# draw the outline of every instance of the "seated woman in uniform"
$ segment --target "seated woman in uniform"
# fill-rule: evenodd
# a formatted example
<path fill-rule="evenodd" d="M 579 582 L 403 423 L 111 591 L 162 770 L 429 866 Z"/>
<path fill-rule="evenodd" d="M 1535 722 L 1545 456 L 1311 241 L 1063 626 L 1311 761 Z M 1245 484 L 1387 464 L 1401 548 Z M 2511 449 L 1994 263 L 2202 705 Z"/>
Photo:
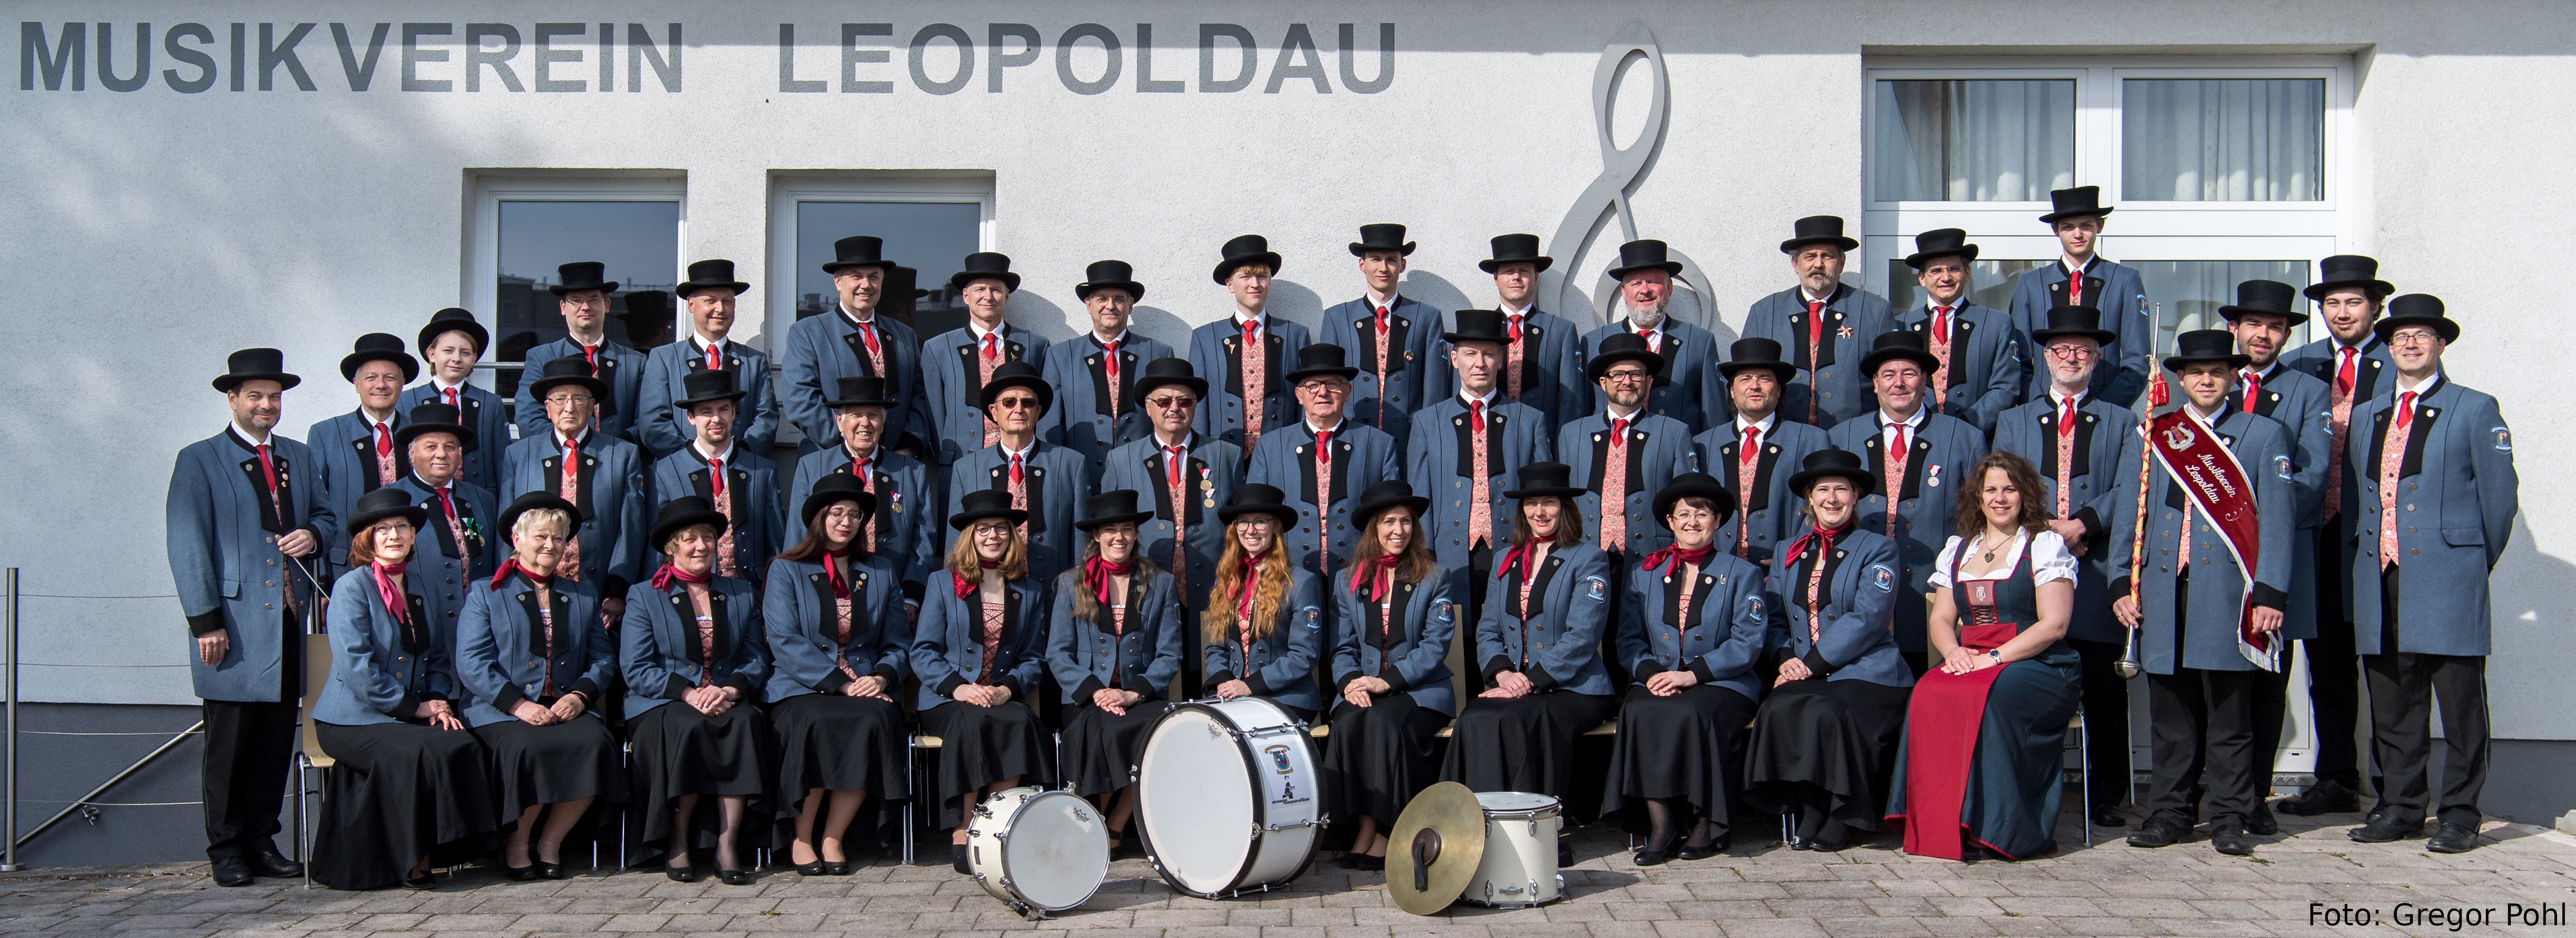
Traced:
<path fill-rule="evenodd" d="M 1853 524 L 1857 502 L 1879 483 L 1857 454 L 1828 448 L 1809 455 L 1789 486 L 1800 497 L 1813 528 L 1780 550 L 1766 589 L 1775 624 L 1770 646 L 1780 674 L 1756 715 L 1748 756 L 1748 801 L 1765 811 L 1797 813 L 1791 849 L 1835 851 L 1848 846 L 1850 829 L 1875 830 L 1882 825 L 1887 785 L 1913 679 L 1892 632 L 1895 603 L 1920 600 L 1905 593 L 1893 540 Z"/>
<path fill-rule="evenodd" d="M 1513 520 L 1513 546 L 1503 557 L 1477 625 L 1475 648 L 1491 653 L 1481 667 L 1484 690 L 1461 706 L 1441 776 L 1477 791 L 1522 791 L 1567 799 L 1575 771 L 1574 740 L 1617 712 L 1613 685 L 1600 653 L 1601 639 L 1610 622 L 1613 567 L 1608 555 L 1585 542 L 1572 499 L 1586 491 L 1569 483 L 1570 467 L 1553 462 L 1525 464 L 1520 471 L 1521 488 L 1505 494 L 1519 502 Z M 1570 839 L 1558 844 L 1560 866 L 1572 864 Z"/>
<path fill-rule="evenodd" d="M 1055 778 L 1054 741 L 1025 699 L 1041 688 L 1047 610 L 1043 585 L 1028 576 L 1027 546 L 1018 529 L 1030 513 L 1012 507 L 1006 492 L 979 490 L 966 493 L 949 525 L 960 531 L 941 570 L 931 575 L 909 656 L 919 680 L 916 703 L 924 732 L 944 741 L 937 759 L 938 824 L 952 830 L 952 862 L 958 873 L 968 874 L 966 814 L 984 797 L 1025 783 L 1046 785 Z"/>
<path fill-rule="evenodd" d="M 852 873 L 845 833 L 871 793 L 883 802 L 910 798 L 903 715 L 892 694 L 907 673 L 911 632 L 899 572 L 890 559 L 871 554 L 862 533 L 876 515 L 877 498 L 856 478 L 843 472 L 821 478 L 799 508 L 806 536 L 770 564 L 762 602 L 772 666 L 763 692 L 777 739 L 781 836 L 790 842 L 790 861 L 804 877 Z"/>
<path fill-rule="evenodd" d="M 1292 564 L 1280 548 L 1279 534 L 1298 525 L 1299 515 L 1277 487 L 1260 483 L 1237 485 L 1217 514 L 1227 529 L 1201 625 L 1203 682 L 1218 699 L 1260 696 L 1310 722 L 1324 703 L 1312 671 L 1326 654 L 1323 578 Z"/>
<path fill-rule="evenodd" d="M 1715 479 L 1701 472 L 1678 475 L 1653 497 L 1654 514 L 1674 537 L 1674 545 L 1648 553 L 1625 576 L 1620 600 L 1617 654 L 1633 678 L 1626 690 L 1605 798 L 1605 813 L 1620 812 L 1623 826 L 1648 838 L 1633 860 L 1640 867 L 1713 856 L 1727 847 L 1740 806 L 1744 726 L 1761 694 L 1754 668 L 1766 643 L 1767 626 L 1760 568 L 1715 547 L 1716 534 L 1740 502 Z"/>
<path fill-rule="evenodd" d="M 1383 869 L 1388 842 L 1384 834 L 1415 794 L 1438 779 L 1437 733 L 1448 723 L 1454 709 L 1452 674 L 1445 661 L 1459 618 L 1443 573 L 1423 540 L 1419 519 L 1430 503 L 1401 480 L 1388 480 L 1365 489 L 1351 517 L 1359 532 L 1347 579 L 1334 587 L 1332 685 L 1339 689 L 1322 774 L 1332 816 L 1359 822 L 1354 842 L 1340 862 L 1348 869 Z"/>
<path fill-rule="evenodd" d="M 431 867 L 460 864 L 488 850 L 497 827 L 484 748 L 459 717 L 451 698 L 457 691 L 451 660 L 454 636 L 424 611 L 420 591 L 405 581 L 405 565 L 426 512 L 397 487 L 384 487 L 361 497 L 346 528 L 354 532 L 348 554 L 349 572 L 336 579 L 329 604 L 331 672 L 311 714 L 320 748 L 338 764 L 327 776 L 310 872 L 314 881 L 334 889 L 367 890 L 399 881 L 408 889 L 433 889 Z"/>
<path fill-rule="evenodd" d="M 701 878 L 695 852 L 713 848 L 712 861 L 720 880 L 731 886 L 751 883 L 743 851 L 764 845 L 768 809 L 767 790 L 775 771 L 774 742 L 767 719 L 755 705 L 770 668 L 765 633 L 751 584 L 713 573 L 719 540 L 728 522 L 705 497 L 690 495 L 673 499 L 660 509 L 650 540 L 667 560 L 646 582 L 631 586 L 619 634 L 634 771 L 645 848 L 664 854 L 666 877 L 684 883 Z M 717 812 L 699 812 L 704 795 L 718 799 Z"/>
<path fill-rule="evenodd" d="M 1971 473 L 1973 501 L 1962 499 L 1956 530 L 1971 533 L 1950 538 L 1928 579 L 1935 591 L 1927 639 L 1944 661 L 1921 678 L 1914 690 L 1888 808 L 1888 820 L 1903 828 L 1906 852 L 1952 859 L 2020 859 L 2056 851 L 2052 835 L 2060 808 L 2064 735 L 2080 699 L 2080 656 L 2063 640 L 2072 612 L 2077 563 L 2043 506 L 2043 482 L 2029 461 L 2008 451 L 1984 457 Z"/>
<path fill-rule="evenodd" d="M 457 642 L 458 677 L 468 701 L 462 716 L 493 755 L 501 818 L 511 824 L 504 846 L 504 872 L 511 880 L 564 879 L 561 844 L 596 798 L 625 802 L 627 790 L 621 750 L 594 708 L 617 668 L 613 636 L 601 623 L 598 597 L 589 585 L 558 575 L 566 548 L 574 534 L 578 508 L 553 493 L 538 490 L 519 497 L 498 516 L 512 553 L 490 581 L 470 583 L 459 618 Z M 545 814 L 542 835 L 536 835 L 540 812 Z"/>
<path fill-rule="evenodd" d="M 1076 793 L 1101 804 L 1115 852 L 1124 848 L 1124 832 L 1134 809 L 1131 779 L 1151 726 L 1165 709 L 1164 694 L 1181 669 L 1184 622 L 1173 577 L 1139 554 L 1138 524 L 1155 514 L 1138 510 L 1138 492 L 1118 489 L 1091 498 L 1077 527 L 1088 536 L 1082 566 L 1059 574 L 1053 593 L 1046 659 L 1066 706 L 1061 742 L 1065 777 Z"/>

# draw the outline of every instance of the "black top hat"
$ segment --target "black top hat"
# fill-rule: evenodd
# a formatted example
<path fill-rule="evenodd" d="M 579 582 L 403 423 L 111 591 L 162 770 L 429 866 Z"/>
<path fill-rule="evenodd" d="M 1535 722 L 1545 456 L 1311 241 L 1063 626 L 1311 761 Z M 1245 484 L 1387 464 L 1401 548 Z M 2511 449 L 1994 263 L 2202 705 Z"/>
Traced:
<path fill-rule="evenodd" d="M 2246 314 L 2263 314 L 2283 316 L 2291 328 L 2307 322 L 2310 316 L 2301 309 L 2297 299 L 2298 291 L 2288 284 L 2270 280 L 2251 280 L 2240 283 L 2237 288 L 2237 303 L 2219 307 L 2218 313 L 2231 322 Z"/>
<path fill-rule="evenodd" d="M 489 335 L 486 329 L 476 321 L 472 313 L 462 308 L 451 307 L 437 311 L 418 334 L 416 347 L 421 348 L 425 354 L 439 336 L 447 332 L 454 331 L 466 333 L 474 342 L 478 359 L 489 344 Z"/>
<path fill-rule="evenodd" d="M 2040 216 L 2039 220 L 2051 224 L 2064 219 L 2086 216 L 2106 216 L 2114 210 L 2099 204 L 2100 187 L 2089 185 L 2051 191 L 2051 198 L 2054 208 L 2052 212 Z"/>
<path fill-rule="evenodd" d="M 1213 278 L 1220 285 L 1225 284 L 1236 268 L 1249 264 L 1260 264 L 1267 267 L 1275 274 L 1280 270 L 1282 260 L 1280 255 L 1270 249 L 1265 237 L 1249 234 L 1236 237 L 1226 242 L 1220 252 L 1220 260 L 1214 269 Z"/>
<path fill-rule="evenodd" d="M 628 292 L 623 298 L 627 309 L 619 316 L 629 322 L 644 321 L 667 323 L 673 315 L 670 292 L 657 290 Z"/>
<path fill-rule="evenodd" d="M 546 509 L 562 511 L 567 515 L 569 527 L 565 533 L 568 537 L 576 534 L 581 522 L 579 509 L 571 502 L 552 492 L 540 489 L 519 496 L 500 512 L 496 530 L 505 542 L 511 537 L 517 520 L 528 511 Z"/>
<path fill-rule="evenodd" d="M 1624 278 L 1627 273 L 1648 268 L 1662 269 L 1669 274 L 1678 275 L 1684 268 L 1680 262 L 1668 260 L 1669 248 L 1665 241 L 1650 239 L 1643 239 L 1623 243 L 1619 250 L 1619 264 L 1607 270 L 1607 275 L 1614 279 Z"/>
<path fill-rule="evenodd" d="M 1193 367 L 1187 359 L 1168 357 L 1148 361 L 1134 384 L 1132 394 L 1138 401 L 1146 398 L 1154 390 L 1165 385 L 1177 385 L 1189 388 L 1197 397 L 1204 399 L 1209 387 L 1207 380 L 1195 376 Z"/>
<path fill-rule="evenodd" d="M 1801 471 L 1792 475 L 1789 484 L 1792 491 L 1803 500 L 1816 481 L 1828 478 L 1842 478 L 1851 482 L 1860 494 L 1865 495 L 1878 489 L 1878 476 L 1867 468 L 1862 457 L 1855 453 L 1837 448 L 1828 448 L 1813 452 L 1805 457 Z"/>
<path fill-rule="evenodd" d="M 1283 374 L 1283 383 L 1293 386 L 1309 378 L 1328 374 L 1337 375 L 1347 380 L 1359 375 L 1359 368 L 1346 366 L 1346 351 L 1340 346 L 1327 343 L 1314 343 L 1299 349 L 1296 367 Z"/>
<path fill-rule="evenodd" d="M 1268 514 L 1277 519 L 1282 529 L 1293 528 L 1300 523 L 1299 511 L 1285 502 L 1285 493 L 1278 487 L 1263 483 L 1246 483 L 1237 486 L 1231 491 L 1224 505 L 1217 510 L 1220 522 L 1229 523 L 1244 514 Z"/>
<path fill-rule="evenodd" d="M 578 291 L 597 290 L 606 293 L 614 293 L 620 285 L 614 281 L 604 281 L 604 263 L 592 261 L 578 261 L 559 265 L 558 271 L 558 283 L 549 287 L 550 292 L 559 297 Z"/>
<path fill-rule="evenodd" d="M 2236 352 L 2234 335 L 2226 330 L 2206 329 L 2182 332 L 2176 338 L 2176 353 L 2163 359 L 2165 369 L 2179 373 L 2187 365 L 2200 362 L 2225 362 L 2232 368 L 2242 368 L 2250 363 L 2250 357 Z"/>
<path fill-rule="evenodd" d="M 874 266 L 888 272 L 897 265 L 882 256 L 882 239 L 876 236 L 856 235 L 835 240 L 834 245 L 836 258 L 819 266 L 828 274 L 836 275 L 843 269 L 865 266 Z"/>
<path fill-rule="evenodd" d="M 973 489 L 960 496 L 960 512 L 948 518 L 953 530 L 964 530 L 978 521 L 990 518 L 1004 519 L 1015 526 L 1026 521 L 1029 513 L 1024 510 L 1011 508 L 1010 496 L 1007 492 L 988 489 Z"/>
<path fill-rule="evenodd" d="M 729 369 L 706 369 L 688 373 L 683 379 L 684 398 L 673 401 L 674 406 L 684 411 L 696 404 L 724 400 L 738 400 L 746 396 L 748 392 L 739 388 L 734 370 Z"/>
<path fill-rule="evenodd" d="M 880 376 L 854 376 L 838 378 L 837 383 L 837 396 L 824 402 L 827 407 L 834 408 L 862 406 L 874 406 L 890 409 L 897 404 L 891 398 L 886 379 Z"/>
<path fill-rule="evenodd" d="M 417 378 L 420 366 L 418 360 L 406 352 L 402 340 L 397 336 L 384 333 L 368 333 L 358 337 L 353 344 L 353 352 L 342 359 L 340 369 L 345 379 L 354 382 L 355 373 L 360 366 L 369 361 L 387 361 L 396 363 L 402 372 L 404 384 L 409 383 Z"/>
<path fill-rule="evenodd" d="M 2456 342 L 2461 331 L 2456 321 L 2448 318 L 2442 301 L 2437 297 L 2427 294 L 2406 294 L 2391 299 L 2387 306 L 2387 314 L 2373 325 L 2373 334 L 2384 343 L 2397 328 L 2409 326 L 2426 326 L 2434 329 L 2446 343 Z"/>
<path fill-rule="evenodd" d="M 1780 243 L 1783 254 L 1794 254 L 1803 246 L 1816 243 L 1832 243 L 1845 252 L 1859 247 L 1859 241 L 1844 236 L 1844 220 L 1839 216 L 1819 215 L 1800 218 L 1793 223 L 1793 237 Z"/>
<path fill-rule="evenodd" d="M 961 264 L 961 269 L 952 275 L 948 282 L 950 288 L 962 291 L 971 282 L 978 279 L 996 279 L 1003 283 L 1007 292 L 1015 292 L 1021 281 L 1021 276 L 1009 270 L 1011 262 L 1009 256 L 996 252 L 975 252 L 966 256 Z"/>
<path fill-rule="evenodd" d="M 1457 331 L 1442 333 L 1443 340 L 1453 343 L 1468 342 L 1490 342 L 1507 346 L 1511 340 L 1508 329 L 1506 313 L 1496 310 L 1462 309 L 1456 312 Z"/>
<path fill-rule="evenodd" d="M 393 517 L 404 517 L 416 528 L 426 521 L 427 509 L 412 502 L 406 490 L 398 486 L 384 486 L 362 495 L 355 504 L 353 513 L 344 523 L 344 529 L 353 535 L 365 530 L 381 520 Z"/>
<path fill-rule="evenodd" d="M 1722 374 L 1730 381 L 1741 371 L 1759 368 L 1771 370 L 1783 385 L 1794 379 L 1797 366 L 1783 359 L 1783 347 L 1777 340 L 1759 337 L 1740 338 L 1729 346 L 1729 360 L 1718 365 Z"/>
<path fill-rule="evenodd" d="M 1401 479 L 1390 479 L 1370 486 L 1362 492 L 1351 516 L 1354 525 L 1362 525 L 1373 521 L 1380 513 L 1399 506 L 1412 508 L 1417 517 L 1428 511 L 1430 498 L 1415 495 L 1409 484 Z"/>
<path fill-rule="evenodd" d="M 393 434 L 396 445 L 406 447 L 419 436 L 432 433 L 447 433 L 453 435 L 461 446 L 469 448 L 475 444 L 475 432 L 462 423 L 459 408 L 445 403 L 433 401 L 415 406 L 406 416 L 404 423 Z"/>
<path fill-rule="evenodd" d="M 672 499 L 660 508 L 651 532 L 649 546 L 658 551 L 668 546 L 671 537 L 684 529 L 701 524 L 713 525 L 719 537 L 728 526 L 727 516 L 715 509 L 709 498 L 692 494 Z"/>
<path fill-rule="evenodd" d="M 815 518 L 835 502 L 849 501 L 857 503 L 859 513 L 863 518 L 875 515 L 877 497 L 865 488 L 863 480 L 846 473 L 832 473 L 819 478 L 799 508 L 800 524 L 810 528 Z"/>
<path fill-rule="evenodd" d="M 1914 362 L 1928 375 L 1939 367 L 1939 360 L 1928 349 L 1929 338 L 1922 333 L 1899 329 L 1883 333 L 1874 341 L 1872 350 L 1861 360 L 1861 373 L 1865 376 L 1874 375 L 1882 364 L 1892 360 L 1902 359 Z"/>
<path fill-rule="evenodd" d="M 1004 362 L 994 368 L 991 379 L 983 389 L 978 404 L 979 408 L 990 412 L 1002 391 L 1014 387 L 1026 388 L 1037 397 L 1041 417 L 1051 410 L 1055 389 L 1044 380 L 1040 369 L 1024 361 Z"/>
<path fill-rule="evenodd" d="M 610 392 L 608 383 L 592 376 L 588 359 L 580 355 L 567 355 L 543 363 L 539 378 L 528 386 L 526 401 L 542 402 L 553 387 L 569 384 L 579 385 L 590 392 L 594 403 L 605 400 Z"/>
<path fill-rule="evenodd" d="M 1362 256 L 1371 251 L 1393 251 L 1407 257 L 1417 248 L 1417 243 L 1405 240 L 1406 226 L 1401 224 L 1382 223 L 1361 225 L 1360 240 L 1349 244 L 1349 251 L 1355 256 Z"/>
<path fill-rule="evenodd" d="M 2330 290 L 2359 286 L 2373 299 L 2380 299 L 2394 293 L 2393 284 L 2377 278 L 2379 262 L 2369 256 L 2355 255 L 2335 255 L 2324 258 L 2319 263 L 2321 278 L 2304 289 L 2304 295 L 2311 300 L 2322 300 Z"/>
<path fill-rule="evenodd" d="M 1144 286 L 1133 279 L 1133 267 L 1126 262 L 1117 260 L 1103 260 L 1090 263 L 1086 269 L 1085 281 L 1077 285 L 1075 289 L 1078 299 L 1086 300 L 1096 289 L 1113 288 L 1126 291 L 1132 300 L 1140 300 L 1144 292 Z"/>
<path fill-rule="evenodd" d="M 2093 338 L 2099 345 L 2107 345 L 2119 337 L 2115 332 L 2100 328 L 2101 312 L 2093 306 L 2069 306 L 2061 305 L 2047 311 L 2047 327 L 2032 330 L 2032 338 L 2035 344 L 2043 347 L 2059 336 L 2080 336 Z"/>
<path fill-rule="evenodd" d="M 1088 499 L 1085 506 L 1085 517 L 1075 523 L 1078 529 L 1088 532 L 1113 524 L 1141 522 L 1156 516 L 1153 510 L 1138 511 L 1138 493 L 1130 488 L 1103 492 Z"/>
<path fill-rule="evenodd" d="M 729 259 L 708 259 L 689 264 L 687 268 L 688 279 L 676 285 L 672 292 L 684 299 L 701 290 L 728 289 L 737 296 L 749 289 L 750 285 L 746 282 L 735 280 L 735 264 Z"/>
<path fill-rule="evenodd" d="M 1945 256 L 1958 256 L 1965 262 L 1974 262 L 1979 255 L 1979 247 L 1966 241 L 1966 231 L 1955 228 L 1941 228 L 1924 232 L 1916 236 L 1917 251 L 1903 259 L 1905 264 L 1919 271 L 1935 258 Z"/>
<path fill-rule="evenodd" d="M 1571 466 L 1556 462 L 1535 462 L 1522 465 L 1518 479 L 1521 487 L 1504 492 L 1505 497 L 1517 500 L 1551 496 L 1572 499 L 1588 492 L 1585 488 L 1571 484 Z"/>
<path fill-rule="evenodd" d="M 1716 504 L 1719 524 L 1723 524 L 1736 511 L 1738 499 L 1719 480 L 1705 473 L 1691 472 L 1676 476 L 1654 495 L 1653 502 L 1654 516 L 1670 531 L 1668 518 L 1675 504 L 1684 498 L 1693 497 L 1708 498 Z"/>
<path fill-rule="evenodd" d="M 1664 358 L 1653 349 L 1644 337 L 1623 329 L 1613 333 L 1601 341 L 1595 354 L 1587 364 L 1587 376 L 1591 381 L 1598 382 L 1615 363 L 1622 361 L 1637 361 L 1660 383 L 1660 374 L 1664 366 Z"/>
<path fill-rule="evenodd" d="M 1507 234 L 1491 238 L 1492 257 L 1478 263 L 1479 268 L 1490 274 L 1506 263 L 1532 262 L 1538 271 L 1547 271 L 1553 264 L 1552 258 L 1538 253 L 1540 249 L 1539 237 L 1531 234 Z"/>

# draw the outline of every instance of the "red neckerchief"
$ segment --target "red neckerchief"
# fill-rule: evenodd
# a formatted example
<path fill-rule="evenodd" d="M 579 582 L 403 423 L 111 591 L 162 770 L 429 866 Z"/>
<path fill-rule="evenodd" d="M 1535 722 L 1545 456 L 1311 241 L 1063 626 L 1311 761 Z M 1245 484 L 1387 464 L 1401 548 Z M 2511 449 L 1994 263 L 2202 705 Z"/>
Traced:
<path fill-rule="evenodd" d="M 980 587 L 980 574 L 973 578 L 957 577 L 952 570 L 952 589 L 955 597 L 962 600 L 975 593 Z M 995 569 L 1000 566 L 997 561 L 979 561 L 979 569 Z"/>
<path fill-rule="evenodd" d="M 1695 566 L 1704 566 L 1706 562 L 1716 551 L 1712 544 L 1694 549 L 1683 549 L 1676 546 L 1668 546 L 1649 553 L 1642 560 L 1642 569 L 1651 572 L 1659 571 L 1662 567 L 1675 560 Z"/>
<path fill-rule="evenodd" d="M 693 584 L 709 582 L 713 573 L 690 574 L 672 565 L 666 563 L 655 572 L 650 581 L 651 588 L 658 590 L 667 590 L 673 581 Z"/>
<path fill-rule="evenodd" d="M 842 565 L 847 559 L 846 552 L 827 552 L 822 559 L 822 567 L 836 599 L 850 599 L 850 592 L 848 584 L 842 573 Z"/>
<path fill-rule="evenodd" d="M 1111 594 L 1110 585 L 1112 576 L 1127 576 L 1133 573 L 1136 567 L 1133 561 L 1125 563 L 1111 563 L 1096 555 L 1085 560 L 1082 569 L 1084 582 L 1102 605 L 1110 605 Z"/>
<path fill-rule="evenodd" d="M 1830 551 L 1836 538 L 1851 529 L 1851 524 L 1847 522 L 1844 526 L 1831 530 L 1816 525 L 1808 532 L 1793 541 L 1783 556 L 1784 570 L 1788 564 L 1793 564 L 1804 555 L 1805 549 L 1811 542 L 1818 545 L 1820 551 Z"/>
<path fill-rule="evenodd" d="M 1355 593 L 1365 586 L 1370 588 L 1369 599 L 1373 602 L 1382 600 L 1390 587 L 1393 570 L 1401 559 L 1395 555 L 1385 555 L 1365 564 L 1355 563 L 1350 586 Z"/>
<path fill-rule="evenodd" d="M 1523 576 L 1525 580 L 1533 574 L 1539 551 L 1535 550 L 1536 539 L 1528 542 L 1517 544 L 1508 550 L 1501 563 L 1496 566 L 1495 579 L 1501 580 L 1506 578 L 1514 567 L 1522 567 Z"/>
<path fill-rule="evenodd" d="M 552 575 L 540 576 L 523 566 L 515 558 L 503 562 L 491 582 L 491 588 L 498 590 L 513 573 L 524 576 L 534 585 L 542 587 L 551 583 Z"/>
<path fill-rule="evenodd" d="M 404 592 L 393 585 L 392 576 L 402 573 L 404 565 L 399 563 L 389 566 L 382 563 L 374 563 L 369 566 L 379 591 L 380 598 L 388 611 L 398 622 L 408 623 L 408 605 Z"/>
<path fill-rule="evenodd" d="M 1241 564 L 1244 571 L 1238 593 L 1238 617 L 1249 620 L 1258 580 L 1258 567 L 1267 558 L 1269 552 L 1241 557 Z M 1244 632 L 1248 642 L 1249 631 Z"/>

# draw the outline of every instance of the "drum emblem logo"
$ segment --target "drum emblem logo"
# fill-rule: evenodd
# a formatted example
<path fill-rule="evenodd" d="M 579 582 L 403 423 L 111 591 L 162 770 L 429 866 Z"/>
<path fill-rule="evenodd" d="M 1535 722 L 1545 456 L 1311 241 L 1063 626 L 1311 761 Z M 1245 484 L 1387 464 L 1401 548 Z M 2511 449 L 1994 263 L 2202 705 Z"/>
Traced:
<path fill-rule="evenodd" d="M 1284 745 L 1272 745 L 1265 750 L 1271 759 L 1275 772 L 1283 775 L 1292 773 L 1294 769 L 1289 755 L 1290 749 Z"/>

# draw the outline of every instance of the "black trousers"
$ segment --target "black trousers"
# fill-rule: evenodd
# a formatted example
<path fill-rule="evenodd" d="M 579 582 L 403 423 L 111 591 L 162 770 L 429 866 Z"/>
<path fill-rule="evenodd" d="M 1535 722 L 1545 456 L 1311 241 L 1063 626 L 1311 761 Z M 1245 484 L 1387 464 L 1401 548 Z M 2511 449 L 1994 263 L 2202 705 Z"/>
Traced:
<path fill-rule="evenodd" d="M 2151 815 L 2192 824 L 2198 817 L 2195 793 L 2199 785 L 2207 787 L 2211 821 L 2240 824 L 2253 815 L 2260 802 L 2252 728 L 2258 684 L 2269 677 L 2266 672 L 2180 668 L 2173 675 L 2148 674 L 2154 768 L 2148 806 Z"/>
<path fill-rule="evenodd" d="M 203 700 L 204 744 L 201 767 L 203 806 L 208 859 L 215 860 L 278 852 L 272 837 L 277 834 L 299 719 L 303 661 L 302 636 L 288 614 L 281 612 L 282 647 L 280 700 L 273 702 Z"/>
<path fill-rule="evenodd" d="M 2396 811 L 2399 818 L 2422 818 L 2429 798 L 2430 712 L 2433 701 L 2440 703 L 2446 752 L 2441 792 L 2434 814 L 2439 821 L 2476 828 L 2482 818 L 2478 803 L 2492 758 L 2489 713 L 2484 675 L 2485 657 L 2395 653 L 2400 635 L 2398 567 L 2392 565 L 2382 574 L 2382 654 L 2364 656 L 2363 665 L 2371 691 L 2374 755 L 2382 775 L 2378 804 Z"/>
<path fill-rule="evenodd" d="M 2342 530 L 2348 544 L 2349 526 L 2339 518 L 2324 524 L 2320 535 L 2316 606 L 2318 636 L 2303 643 L 2310 668 L 2309 694 L 2313 709 L 2316 744 L 2316 778 L 2321 782 L 2331 781 L 2356 792 L 2360 791 L 2360 758 L 2355 739 L 2360 720 L 2358 658 L 2348 602 L 2347 565 L 2333 560 L 2342 554 L 2332 532 Z"/>
<path fill-rule="evenodd" d="M 2128 685 L 2112 668 L 2125 651 L 2124 644 L 2068 639 L 2080 656 L 2081 706 L 2089 747 L 2087 773 L 2090 803 L 2096 807 L 2116 805 L 2134 798 L 2134 780 L 2130 751 Z"/>
<path fill-rule="evenodd" d="M 1480 620 L 1492 575 L 1495 556 L 1492 545 L 1473 547 L 1469 553 L 1467 607 L 1456 611 L 1456 627 L 1453 646 L 1459 650 L 1461 666 L 1457 673 L 1481 672 L 1482 662 L 1475 646 L 1475 624 Z"/>

